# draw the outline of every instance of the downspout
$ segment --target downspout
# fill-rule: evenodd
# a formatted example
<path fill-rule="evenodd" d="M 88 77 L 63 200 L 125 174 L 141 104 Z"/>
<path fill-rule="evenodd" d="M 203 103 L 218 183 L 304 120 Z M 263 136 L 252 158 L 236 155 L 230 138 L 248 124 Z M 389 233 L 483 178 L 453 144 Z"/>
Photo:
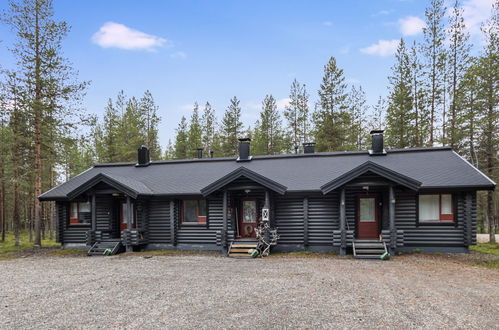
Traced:
<path fill-rule="evenodd" d="M 345 254 L 346 256 L 346 231 L 345 227 L 346 221 L 346 215 L 345 194 L 345 188 L 343 188 L 340 193 L 340 233 L 341 237 L 340 246 L 340 255 L 344 256 Z"/>
<path fill-rule="evenodd" d="M 389 218 L 390 240 L 390 254 L 394 254 L 395 249 L 397 245 L 397 233 L 395 225 L 395 203 L 396 203 L 393 185 L 389 185 Z"/>

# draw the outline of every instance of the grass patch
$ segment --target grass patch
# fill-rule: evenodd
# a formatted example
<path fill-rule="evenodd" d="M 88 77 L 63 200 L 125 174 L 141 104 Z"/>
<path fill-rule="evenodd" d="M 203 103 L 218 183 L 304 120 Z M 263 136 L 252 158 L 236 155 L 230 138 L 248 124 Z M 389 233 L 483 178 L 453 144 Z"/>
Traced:
<path fill-rule="evenodd" d="M 499 269 L 499 259 L 485 259 L 483 260 L 477 260 L 474 262 L 476 265 L 494 269 Z"/>
<path fill-rule="evenodd" d="M 0 259 L 9 259 L 15 257 L 19 253 L 33 249 L 33 242 L 29 242 L 29 232 L 20 232 L 19 246 L 15 246 L 14 234 L 10 232 L 7 232 L 5 242 L 0 242 Z M 51 248 L 60 247 L 60 244 L 52 240 L 46 239 L 42 241 L 42 248 Z"/>
<path fill-rule="evenodd" d="M 87 251 L 83 250 L 69 249 L 58 249 L 53 251 L 48 255 L 53 256 L 59 256 L 78 255 L 86 255 Z"/>
<path fill-rule="evenodd" d="M 472 251 L 486 254 L 499 255 L 499 243 L 478 243 L 477 245 L 468 247 L 472 250 Z"/>

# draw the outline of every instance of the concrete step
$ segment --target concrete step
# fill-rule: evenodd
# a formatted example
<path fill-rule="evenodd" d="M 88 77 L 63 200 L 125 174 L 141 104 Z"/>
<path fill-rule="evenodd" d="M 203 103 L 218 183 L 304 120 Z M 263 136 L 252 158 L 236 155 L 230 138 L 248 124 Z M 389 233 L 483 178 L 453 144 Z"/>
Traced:
<path fill-rule="evenodd" d="M 356 248 L 356 253 L 357 255 L 362 254 L 378 254 L 380 255 L 384 253 L 385 252 L 384 248 L 382 249 L 360 249 Z"/>

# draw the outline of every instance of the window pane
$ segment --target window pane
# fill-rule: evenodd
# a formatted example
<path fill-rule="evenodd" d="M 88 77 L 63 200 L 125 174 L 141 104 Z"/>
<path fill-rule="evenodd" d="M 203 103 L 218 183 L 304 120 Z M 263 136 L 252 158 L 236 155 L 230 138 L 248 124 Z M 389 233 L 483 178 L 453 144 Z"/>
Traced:
<path fill-rule="evenodd" d="M 126 224 L 127 222 L 127 204 L 125 203 L 120 204 L 122 205 L 122 223 Z"/>
<path fill-rule="evenodd" d="M 439 221 L 439 195 L 419 195 L 419 221 Z"/>
<path fill-rule="evenodd" d="M 91 221 L 91 212 L 90 203 L 88 202 L 80 202 L 79 205 L 79 223 L 90 223 Z"/>
<path fill-rule="evenodd" d="M 78 204 L 74 202 L 70 204 L 70 218 L 74 219 L 78 218 Z"/>
<path fill-rule="evenodd" d="M 88 202 L 80 202 L 79 205 L 79 211 L 82 212 L 90 212 L 90 203 Z"/>
<path fill-rule="evenodd" d="M 256 221 L 256 201 L 243 201 L 243 222 L 250 223 L 255 223 Z"/>
<path fill-rule="evenodd" d="M 199 216 L 206 216 L 206 200 L 202 199 L 203 200 L 199 200 Z"/>
<path fill-rule="evenodd" d="M 374 222 L 375 220 L 375 198 L 361 198 L 359 204 L 360 202 L 360 211 L 359 209 L 360 214 L 359 217 L 361 222 Z"/>
<path fill-rule="evenodd" d="M 197 211 L 198 201 L 196 200 L 184 200 L 184 217 L 183 221 L 186 222 L 193 223 L 197 222 Z"/>
<path fill-rule="evenodd" d="M 444 214 L 452 214 L 452 195 L 448 194 L 444 194 L 442 195 L 441 196 L 441 213 Z"/>

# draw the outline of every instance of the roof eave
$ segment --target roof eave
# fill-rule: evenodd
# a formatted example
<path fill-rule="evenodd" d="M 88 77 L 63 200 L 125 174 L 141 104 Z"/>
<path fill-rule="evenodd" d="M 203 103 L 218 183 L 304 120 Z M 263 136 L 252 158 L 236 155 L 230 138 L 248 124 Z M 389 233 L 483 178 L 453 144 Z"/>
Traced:
<path fill-rule="evenodd" d="M 201 193 L 203 196 L 207 196 L 223 187 L 242 176 L 244 176 L 253 181 L 265 187 L 282 195 L 287 191 L 287 187 L 276 182 L 270 179 L 255 172 L 250 170 L 243 166 L 242 166 L 215 181 L 207 186 L 201 189 Z"/>
<path fill-rule="evenodd" d="M 418 191 L 422 183 L 419 181 L 404 175 L 380 165 L 371 161 L 366 161 L 366 162 L 321 186 L 321 191 L 326 194 L 345 185 L 346 184 L 359 176 L 369 171 L 388 179 L 411 190 Z"/>

